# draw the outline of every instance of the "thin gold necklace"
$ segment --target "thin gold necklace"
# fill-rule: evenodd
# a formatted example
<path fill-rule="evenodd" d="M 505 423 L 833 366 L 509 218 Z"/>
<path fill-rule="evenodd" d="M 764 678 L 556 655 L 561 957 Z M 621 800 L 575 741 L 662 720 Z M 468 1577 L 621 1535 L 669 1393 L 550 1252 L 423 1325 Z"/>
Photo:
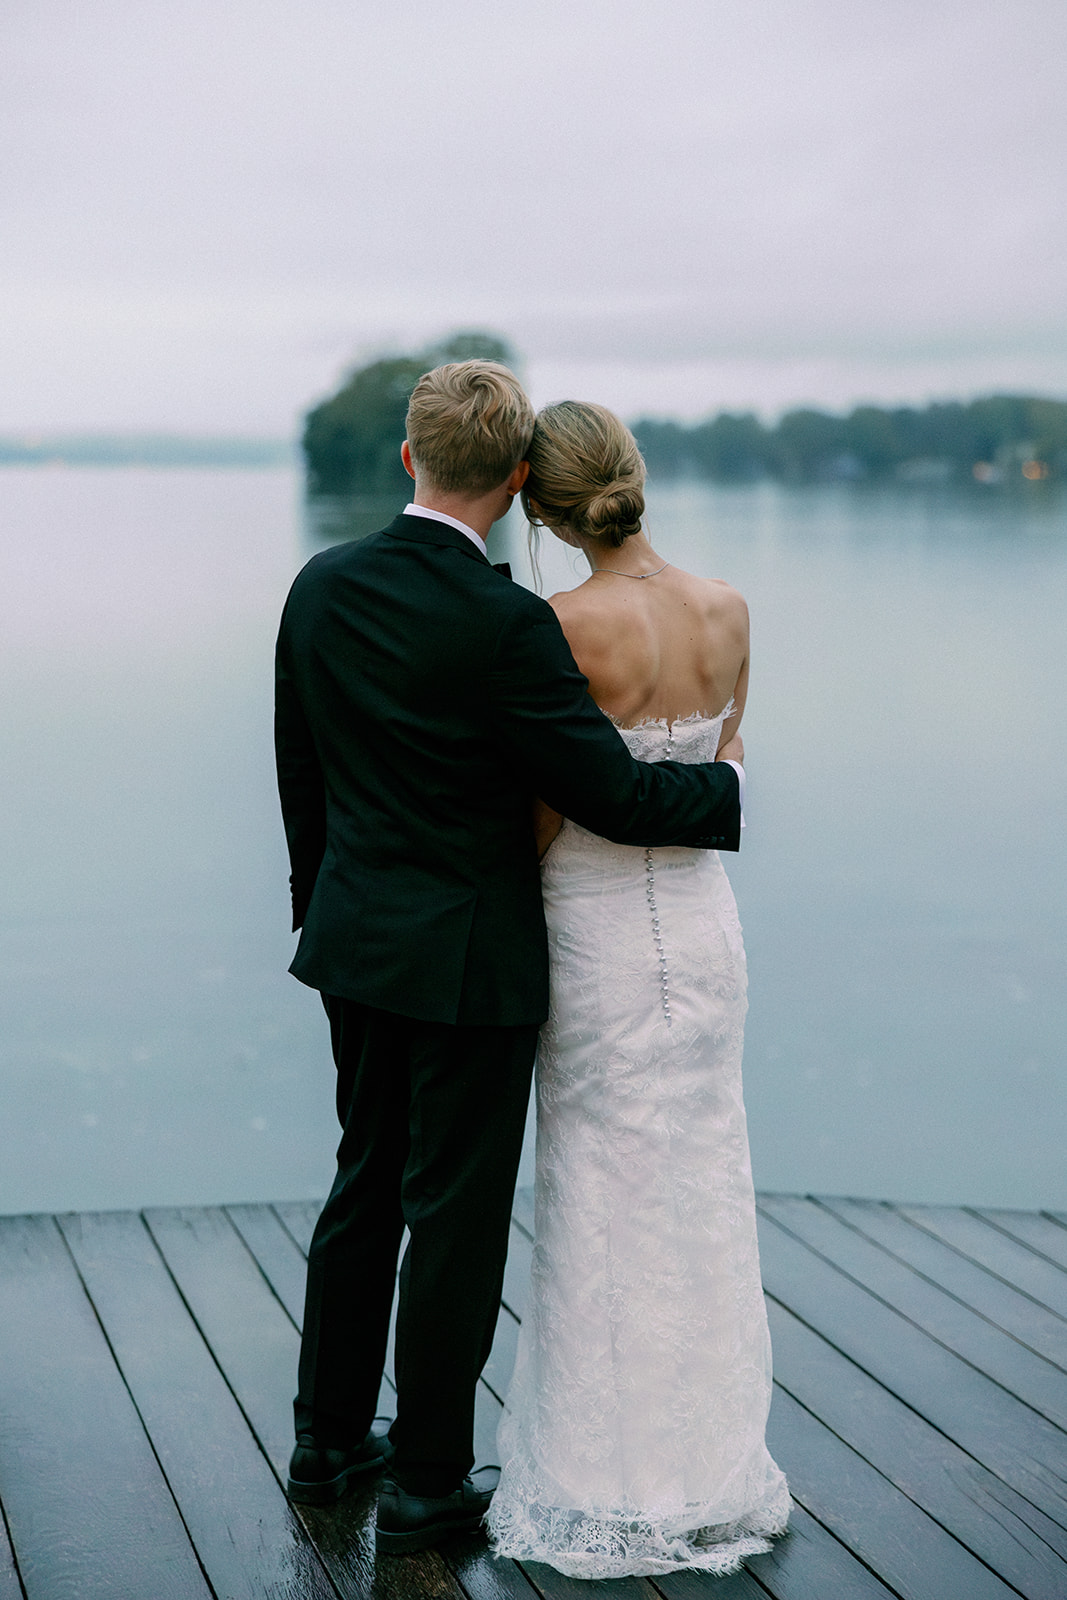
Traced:
<path fill-rule="evenodd" d="M 600 567 L 593 568 L 593 572 L 605 572 L 630 578 L 637 579 L 646 579 L 657 575 L 667 568 L 669 563 L 665 562 L 661 567 L 647 573 L 633 574 L 617 569 L 612 569 Z"/>

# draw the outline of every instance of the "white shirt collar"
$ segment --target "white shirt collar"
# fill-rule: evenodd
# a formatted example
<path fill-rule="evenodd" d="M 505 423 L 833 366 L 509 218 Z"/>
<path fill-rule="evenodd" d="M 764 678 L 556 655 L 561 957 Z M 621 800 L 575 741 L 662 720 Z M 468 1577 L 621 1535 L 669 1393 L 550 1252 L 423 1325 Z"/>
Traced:
<path fill-rule="evenodd" d="M 403 514 L 428 518 L 448 525 L 466 535 L 476 546 L 482 554 L 487 556 L 487 543 L 478 533 L 461 521 L 447 514 L 428 507 L 410 503 L 404 507 Z"/>

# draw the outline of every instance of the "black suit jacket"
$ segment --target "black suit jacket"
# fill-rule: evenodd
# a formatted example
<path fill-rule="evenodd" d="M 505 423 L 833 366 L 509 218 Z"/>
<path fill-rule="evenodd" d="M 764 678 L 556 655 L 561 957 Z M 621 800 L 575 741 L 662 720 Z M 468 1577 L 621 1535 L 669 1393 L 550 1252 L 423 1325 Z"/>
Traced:
<path fill-rule="evenodd" d="M 623 844 L 739 847 L 738 777 L 729 765 L 639 764 L 590 696 L 549 604 L 497 572 L 463 533 L 433 520 L 403 514 L 377 535 L 318 554 L 298 575 L 285 606 L 277 649 L 276 750 L 281 801 L 291 860 L 294 928 L 303 928 L 291 972 L 320 991 L 423 1020 L 490 1025 L 540 1023 L 547 1013 L 547 950 L 531 815 L 534 794 L 590 830 Z"/>

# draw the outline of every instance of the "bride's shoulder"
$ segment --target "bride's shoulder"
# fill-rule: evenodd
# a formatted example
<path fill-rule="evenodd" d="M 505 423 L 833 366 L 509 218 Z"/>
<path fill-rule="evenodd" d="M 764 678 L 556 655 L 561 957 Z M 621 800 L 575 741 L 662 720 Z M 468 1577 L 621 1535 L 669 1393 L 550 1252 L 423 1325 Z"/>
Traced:
<path fill-rule="evenodd" d="M 725 580 L 714 578 L 691 578 L 693 584 L 699 586 L 699 592 L 709 618 L 717 622 L 748 628 L 748 607 L 743 595 Z"/>
<path fill-rule="evenodd" d="M 690 583 L 698 587 L 704 594 L 709 602 L 731 607 L 745 606 L 744 598 L 739 591 L 724 579 L 713 577 L 699 576 L 686 572 L 681 575 Z"/>
<path fill-rule="evenodd" d="M 624 609 L 625 595 L 600 592 L 587 582 L 572 590 L 559 592 L 549 599 L 578 666 L 594 687 L 594 696 L 601 704 L 610 703 L 620 684 L 629 682 L 647 650 L 649 628 L 640 606 L 630 610 Z"/>
<path fill-rule="evenodd" d="M 587 582 L 571 590 L 561 591 L 549 597 L 548 601 L 573 647 L 577 643 L 594 648 L 612 632 L 611 607 L 605 604 L 605 596 L 594 592 Z"/>
<path fill-rule="evenodd" d="M 566 629 L 571 625 L 582 628 L 597 628 L 603 624 L 603 620 L 610 611 L 610 604 L 604 604 L 612 598 L 598 591 L 587 580 L 573 589 L 560 591 L 549 597 L 548 602 Z"/>

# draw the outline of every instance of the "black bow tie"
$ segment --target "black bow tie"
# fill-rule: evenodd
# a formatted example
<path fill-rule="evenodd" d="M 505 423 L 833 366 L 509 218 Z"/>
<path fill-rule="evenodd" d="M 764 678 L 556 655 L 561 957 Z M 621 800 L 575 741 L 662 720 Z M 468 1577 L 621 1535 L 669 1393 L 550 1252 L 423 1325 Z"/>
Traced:
<path fill-rule="evenodd" d="M 499 573 L 506 578 L 511 579 L 512 575 L 510 564 L 507 562 L 493 563 L 493 570 Z"/>

